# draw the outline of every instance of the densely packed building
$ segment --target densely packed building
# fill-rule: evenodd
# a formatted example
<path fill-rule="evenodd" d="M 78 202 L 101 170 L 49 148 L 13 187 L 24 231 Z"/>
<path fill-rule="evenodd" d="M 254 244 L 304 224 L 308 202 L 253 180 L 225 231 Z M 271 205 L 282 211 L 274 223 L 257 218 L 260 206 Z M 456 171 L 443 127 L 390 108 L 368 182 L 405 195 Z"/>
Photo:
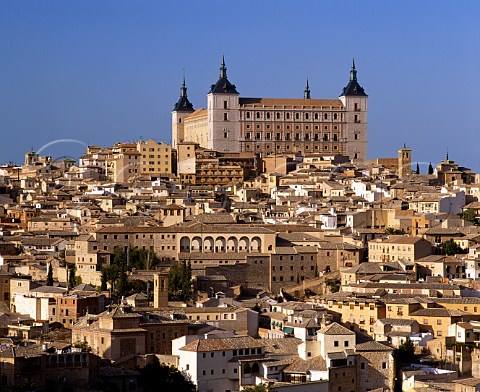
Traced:
<path fill-rule="evenodd" d="M 242 98 L 228 79 L 223 61 L 219 79 L 208 95 L 208 109 L 194 111 L 183 84 L 172 118 L 173 146 L 151 139 L 102 147 L 90 145 L 77 163 L 74 159 L 57 160 L 29 151 L 22 166 L 0 166 L 0 390 L 13 390 L 34 385 L 37 390 L 91 391 L 115 388 L 142 391 L 141 369 L 158 361 L 175 367 L 194 383 L 199 391 L 230 392 L 266 384 L 271 391 L 453 391 L 478 390 L 480 373 L 480 176 L 447 157 L 425 174 L 412 171 L 412 150 L 404 145 L 394 157 L 366 159 L 367 127 L 367 97 L 352 66 L 349 82 L 338 100 L 311 99 L 308 83 L 303 99 Z"/>

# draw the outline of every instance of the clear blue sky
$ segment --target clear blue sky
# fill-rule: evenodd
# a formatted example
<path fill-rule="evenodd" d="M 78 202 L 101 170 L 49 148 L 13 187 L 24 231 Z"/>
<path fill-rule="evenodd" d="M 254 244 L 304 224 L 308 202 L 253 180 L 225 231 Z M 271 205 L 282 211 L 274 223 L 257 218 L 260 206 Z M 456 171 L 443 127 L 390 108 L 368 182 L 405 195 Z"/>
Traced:
<path fill-rule="evenodd" d="M 86 144 L 111 145 L 118 141 L 132 141 L 142 137 L 170 142 L 170 112 L 178 97 L 184 67 L 189 97 L 196 108 L 206 106 L 206 95 L 210 85 L 216 81 L 221 55 L 225 54 L 229 78 L 243 97 L 302 97 L 306 76 L 309 80 L 313 98 L 336 98 L 348 80 L 351 58 L 355 56 L 359 81 L 369 95 L 369 157 L 395 156 L 397 149 L 405 143 L 412 148 L 414 160 L 436 163 L 445 157 L 447 146 L 451 159 L 480 172 L 480 21 L 480 2 L 435 0 L 415 1 L 366 0 L 362 1 L 283 1 L 279 0 L 205 1 L 101 1 L 39 1 L 3 0 L 0 5 L 0 163 L 23 160 L 23 154 L 32 147 L 38 151 L 44 144 L 60 139 L 74 139 Z M 43 153 L 54 156 L 69 155 L 78 158 L 85 150 L 84 145 L 73 142 L 61 142 L 44 149 Z"/>

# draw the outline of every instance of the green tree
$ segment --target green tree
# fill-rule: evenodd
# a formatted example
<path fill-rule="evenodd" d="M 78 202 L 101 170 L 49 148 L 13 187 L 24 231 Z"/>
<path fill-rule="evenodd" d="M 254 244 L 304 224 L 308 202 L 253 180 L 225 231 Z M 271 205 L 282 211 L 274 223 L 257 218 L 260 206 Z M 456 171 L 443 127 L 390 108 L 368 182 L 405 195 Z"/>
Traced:
<path fill-rule="evenodd" d="M 70 265 L 68 269 L 68 287 L 70 288 L 74 288 L 77 284 L 77 280 L 75 274 L 75 272 L 76 270 L 74 265 Z"/>
<path fill-rule="evenodd" d="M 191 263 L 183 261 L 184 262 L 177 262 L 170 268 L 169 273 L 169 296 L 171 300 L 176 300 L 187 301 L 192 298 L 192 292 L 191 288 L 192 282 L 192 274 Z"/>
<path fill-rule="evenodd" d="M 46 281 L 46 286 L 53 286 L 54 282 L 53 275 L 53 268 L 51 262 L 48 265 L 48 269 Z"/>
<path fill-rule="evenodd" d="M 446 241 L 443 246 L 443 249 L 446 255 L 452 256 L 456 254 L 460 254 L 468 252 L 468 250 L 465 250 L 458 245 L 457 245 L 453 239 L 449 239 L 451 240 Z"/>
<path fill-rule="evenodd" d="M 431 175 L 434 173 L 434 170 L 432 165 L 430 161 L 428 168 L 428 174 Z"/>
<path fill-rule="evenodd" d="M 419 164 L 417 161 L 415 174 L 418 174 L 416 175 L 420 174 L 420 171 Z"/>
<path fill-rule="evenodd" d="M 326 279 L 325 283 L 328 288 L 329 288 L 331 293 L 335 293 L 339 291 L 340 289 L 341 284 L 340 280 L 336 279 Z"/>
<path fill-rule="evenodd" d="M 463 219 L 471 222 L 478 226 L 479 224 L 480 226 L 480 219 L 476 218 L 476 211 L 473 209 L 469 208 L 460 213 L 459 216 Z"/>
<path fill-rule="evenodd" d="M 155 364 L 150 364 L 139 370 L 140 373 L 139 378 L 139 383 L 143 388 L 143 392 L 171 391 L 180 392 L 195 392 L 196 388 L 192 381 L 186 378 L 177 368 L 156 362 Z"/>
<path fill-rule="evenodd" d="M 391 227 L 388 227 L 385 232 L 389 235 L 401 235 L 405 234 L 404 230 L 395 229 Z"/>
<path fill-rule="evenodd" d="M 111 286 L 110 287 L 112 294 L 115 292 L 116 286 L 116 282 L 119 275 L 119 270 L 118 266 L 114 264 L 109 264 L 111 265 L 105 266 L 102 269 L 102 276 L 104 276 L 105 281 L 105 285 L 106 287 L 107 283 Z"/>
<path fill-rule="evenodd" d="M 399 363 L 412 363 L 416 361 L 415 352 L 415 348 L 412 341 L 408 338 L 403 342 L 402 342 L 396 352 L 396 358 Z"/>
<path fill-rule="evenodd" d="M 101 288 L 100 286 L 101 291 L 106 291 L 107 289 L 107 272 L 103 269 L 102 268 L 101 279 Z"/>
<path fill-rule="evenodd" d="M 153 249 L 146 250 L 137 248 L 130 249 L 130 262 L 129 264 L 131 268 L 142 269 L 146 269 L 148 270 L 158 263 L 158 259 Z"/>

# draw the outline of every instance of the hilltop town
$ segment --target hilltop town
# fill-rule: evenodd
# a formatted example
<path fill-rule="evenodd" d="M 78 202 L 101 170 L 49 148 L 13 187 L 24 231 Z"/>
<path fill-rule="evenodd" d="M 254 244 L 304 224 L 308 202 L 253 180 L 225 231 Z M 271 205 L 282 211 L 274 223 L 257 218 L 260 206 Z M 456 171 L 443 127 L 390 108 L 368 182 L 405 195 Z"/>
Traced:
<path fill-rule="evenodd" d="M 89 145 L 79 159 L 57 159 L 28 150 L 23 164 L 0 166 L 0 390 L 5 391 L 148 391 L 161 383 L 147 371 L 168 371 L 172 378 L 180 376 L 189 390 L 225 392 L 244 390 L 345 392 L 364 391 L 479 391 L 480 383 L 480 175 L 446 156 L 443 161 L 420 167 L 408 145 L 392 147 L 392 156 L 367 159 L 368 127 L 368 96 L 358 80 L 355 62 L 338 99 L 313 99 L 307 81 L 303 98 L 245 98 L 229 80 L 223 59 L 218 80 L 209 90 L 206 109 L 195 109 L 188 97 L 185 79 L 172 112 L 172 145 L 152 139 L 116 143 L 107 147 Z"/>

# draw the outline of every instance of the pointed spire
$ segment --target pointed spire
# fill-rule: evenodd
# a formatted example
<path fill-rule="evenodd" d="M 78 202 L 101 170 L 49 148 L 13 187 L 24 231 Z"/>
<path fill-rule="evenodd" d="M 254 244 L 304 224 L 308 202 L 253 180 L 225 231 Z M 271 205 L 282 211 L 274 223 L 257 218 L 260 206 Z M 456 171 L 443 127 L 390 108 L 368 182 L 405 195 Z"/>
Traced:
<path fill-rule="evenodd" d="M 309 85 L 308 77 L 306 80 L 306 87 L 304 91 L 304 99 L 311 99 Z"/>
<path fill-rule="evenodd" d="M 185 79 L 185 76 L 183 76 L 183 80 L 181 88 L 181 92 L 180 97 L 185 98 L 187 97 L 187 91 Z"/>
<path fill-rule="evenodd" d="M 350 72 L 350 81 L 356 81 L 357 79 L 357 70 L 356 72 L 354 57 L 352 61 L 352 66 Z"/>
<path fill-rule="evenodd" d="M 448 162 L 449 158 L 448 149 L 447 147 L 446 154 L 446 159 Z"/>
<path fill-rule="evenodd" d="M 222 55 L 222 61 L 220 69 L 220 78 L 222 79 L 226 79 L 227 77 L 227 69 L 225 64 L 224 55 Z"/>
<path fill-rule="evenodd" d="M 182 111 L 193 112 L 194 110 L 193 106 L 189 100 L 188 101 L 187 93 L 187 89 L 186 84 L 185 75 L 183 75 L 182 86 L 181 84 L 180 93 L 180 97 L 176 104 L 175 103 L 173 111 Z"/>

